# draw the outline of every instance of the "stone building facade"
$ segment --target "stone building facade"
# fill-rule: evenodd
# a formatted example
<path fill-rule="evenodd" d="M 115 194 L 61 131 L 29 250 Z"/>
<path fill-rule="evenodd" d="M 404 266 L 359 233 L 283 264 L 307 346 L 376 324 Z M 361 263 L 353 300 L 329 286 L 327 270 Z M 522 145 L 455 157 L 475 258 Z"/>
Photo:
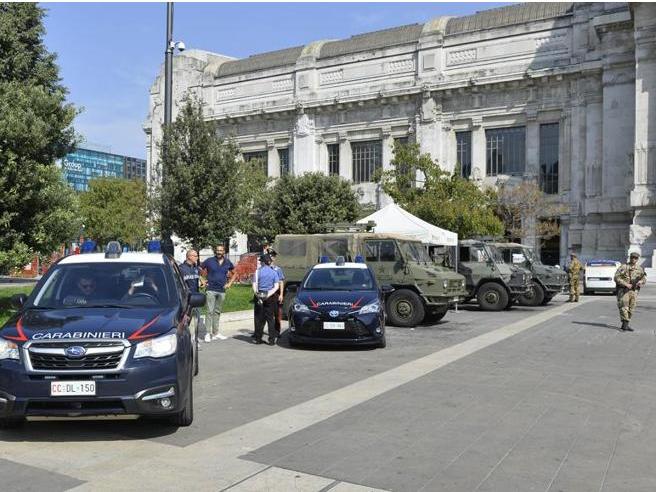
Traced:
<path fill-rule="evenodd" d="M 542 245 L 543 256 L 561 264 L 572 250 L 585 258 L 598 257 L 624 259 L 629 248 L 642 252 L 644 263 L 650 266 L 656 231 L 656 3 L 530 3 L 483 11 L 466 17 L 440 17 L 427 22 L 358 35 L 342 40 L 316 41 L 300 46 L 238 59 L 196 50 L 185 52 L 174 60 L 174 102 L 178 102 L 186 91 L 199 95 L 205 104 L 205 117 L 216 122 L 218 134 L 235 137 L 246 158 L 263 157 L 269 176 L 317 171 L 341 175 L 352 182 L 363 202 L 383 206 L 388 199 L 369 178 L 375 169 L 389 167 L 394 139 L 415 141 L 449 170 L 458 164 L 468 178 L 492 185 L 501 180 L 535 179 L 554 200 L 566 205 L 568 211 L 560 216 L 561 234 L 557 241 Z M 150 112 L 145 125 L 149 171 L 157 160 L 157 145 L 163 117 L 163 77 L 161 73 L 151 88 Z"/>

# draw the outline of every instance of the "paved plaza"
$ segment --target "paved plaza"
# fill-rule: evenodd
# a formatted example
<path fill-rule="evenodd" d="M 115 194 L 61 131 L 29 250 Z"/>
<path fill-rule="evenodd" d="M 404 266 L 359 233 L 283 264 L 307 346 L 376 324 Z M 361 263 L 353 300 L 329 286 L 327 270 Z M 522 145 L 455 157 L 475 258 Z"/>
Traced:
<path fill-rule="evenodd" d="M 474 306 L 465 306 L 436 325 L 406 329 L 388 328 L 388 347 L 383 350 L 291 349 L 283 338 L 277 347 L 251 345 L 248 319 L 224 324 L 229 340 L 202 345 L 200 374 L 195 383 L 195 420 L 193 426 L 175 431 L 142 421 L 31 421 L 21 430 L 0 432 L 0 471 L 3 490 L 59 490 L 368 491 L 656 491 L 656 381 L 656 287 L 650 286 L 641 292 L 633 333 L 619 333 L 616 303 L 613 296 L 584 296 L 579 304 L 568 304 L 564 295 L 545 308 L 516 308 L 498 313 L 482 313 Z"/>

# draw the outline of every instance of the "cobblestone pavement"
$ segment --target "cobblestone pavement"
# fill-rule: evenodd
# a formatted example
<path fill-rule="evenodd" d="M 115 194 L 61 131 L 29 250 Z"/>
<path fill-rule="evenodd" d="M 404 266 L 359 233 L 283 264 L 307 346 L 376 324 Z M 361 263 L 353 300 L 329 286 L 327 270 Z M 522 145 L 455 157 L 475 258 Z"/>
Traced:
<path fill-rule="evenodd" d="M 195 383 L 195 421 L 191 427 L 174 431 L 143 421 L 32 421 L 21 430 L 0 432 L 0 473 L 3 490 L 126 490 L 353 491 L 384 490 L 404 491 L 473 490 L 518 491 L 656 491 L 656 474 L 652 464 L 656 451 L 656 324 L 656 287 L 642 291 L 632 333 L 619 333 L 616 303 L 613 296 L 584 296 L 580 303 L 567 304 L 561 295 L 549 307 L 517 308 L 498 313 L 482 313 L 473 305 L 448 314 L 440 324 L 412 329 L 388 328 L 388 346 L 385 350 L 291 349 L 284 340 L 276 347 L 250 345 L 250 320 L 227 322 L 222 329 L 231 339 L 201 345 L 201 373 Z"/>

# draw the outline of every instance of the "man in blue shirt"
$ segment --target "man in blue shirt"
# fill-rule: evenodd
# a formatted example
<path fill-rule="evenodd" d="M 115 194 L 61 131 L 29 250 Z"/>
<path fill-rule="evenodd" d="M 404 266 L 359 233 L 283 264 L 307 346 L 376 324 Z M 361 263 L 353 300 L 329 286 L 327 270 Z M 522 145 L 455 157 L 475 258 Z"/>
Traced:
<path fill-rule="evenodd" d="M 253 343 L 261 345 L 264 326 L 266 321 L 268 333 L 268 341 L 269 345 L 274 345 L 276 341 L 276 337 L 274 314 L 277 306 L 278 296 L 276 295 L 279 288 L 279 282 L 278 275 L 275 270 L 271 267 L 271 257 L 267 254 L 263 254 L 260 258 L 261 267 L 256 272 L 253 284 L 252 284 L 256 299 L 254 310 L 254 318 L 255 330 Z"/>
<path fill-rule="evenodd" d="M 198 254 L 194 249 L 187 251 L 185 261 L 179 265 L 180 270 L 183 276 L 183 279 L 187 285 L 191 293 L 198 293 L 200 285 L 200 270 L 198 266 Z"/>
<path fill-rule="evenodd" d="M 219 321 L 223 303 L 225 299 L 225 290 L 231 287 L 233 282 L 232 277 L 232 273 L 234 266 L 228 258 L 225 258 L 225 249 L 223 245 L 219 245 L 215 247 L 215 256 L 207 259 L 201 264 L 202 274 L 207 276 L 207 290 L 206 294 L 207 302 L 207 332 L 205 336 L 205 342 L 209 342 L 213 340 L 224 340 L 228 338 L 219 332 Z"/>

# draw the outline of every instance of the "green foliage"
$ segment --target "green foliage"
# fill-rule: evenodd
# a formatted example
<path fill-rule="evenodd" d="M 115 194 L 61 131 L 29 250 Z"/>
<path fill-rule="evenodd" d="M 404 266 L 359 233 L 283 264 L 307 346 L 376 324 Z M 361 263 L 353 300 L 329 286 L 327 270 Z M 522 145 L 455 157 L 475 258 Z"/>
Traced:
<path fill-rule="evenodd" d="M 105 244 L 112 240 L 117 240 L 124 244 L 138 246 L 147 237 L 148 229 L 146 218 L 146 188 L 143 182 L 136 180 L 127 180 L 120 178 L 97 178 L 89 181 L 89 190 L 80 195 L 80 208 L 85 227 L 85 234 L 101 244 Z"/>
<path fill-rule="evenodd" d="M 77 110 L 66 102 L 66 90 L 60 83 L 55 56 L 47 52 L 42 41 L 44 30 L 42 23 L 43 10 L 33 3 L 0 3 L 0 197 L 0 272 L 25 264 L 35 252 L 46 256 L 62 242 L 74 236 L 79 228 L 74 192 L 63 183 L 54 162 L 72 150 L 75 143 L 75 134 L 71 125 Z"/>
<path fill-rule="evenodd" d="M 286 175 L 277 180 L 272 188 L 256 197 L 250 227 L 246 232 L 272 240 L 277 234 L 286 233 L 308 234 L 324 232 L 326 224 L 355 221 L 360 216 L 360 207 L 356 196 L 349 183 L 338 176 L 327 176 L 321 173 L 309 173 L 299 176 Z"/>
<path fill-rule="evenodd" d="M 253 197 L 265 187 L 267 178 L 255 164 L 245 163 L 239 159 L 239 149 L 233 141 L 217 138 L 214 123 L 204 120 L 201 101 L 188 98 L 176 120 L 164 132 L 163 140 L 168 145 L 160 147 L 161 163 L 161 183 L 153 195 L 161 212 L 161 229 L 173 231 L 182 239 L 189 242 L 197 249 L 222 243 L 237 230 L 244 230 Z"/>
<path fill-rule="evenodd" d="M 30 284 L 24 285 L 8 287 L 0 287 L 0 327 L 17 311 L 11 302 L 11 297 L 14 295 L 23 293 L 29 295 L 33 289 L 34 285 Z"/>
<path fill-rule="evenodd" d="M 503 225 L 494 212 L 496 196 L 493 190 L 489 189 L 480 190 L 475 183 L 461 177 L 457 169 L 454 173 L 444 172 L 428 154 L 420 154 L 418 145 L 395 142 L 393 150 L 394 156 L 391 162 L 391 169 L 381 174 L 382 189 L 401 207 L 424 220 L 437 226 L 457 233 L 462 239 L 478 235 L 498 235 L 503 233 Z M 424 180 L 417 187 L 416 178 L 418 173 Z"/>

